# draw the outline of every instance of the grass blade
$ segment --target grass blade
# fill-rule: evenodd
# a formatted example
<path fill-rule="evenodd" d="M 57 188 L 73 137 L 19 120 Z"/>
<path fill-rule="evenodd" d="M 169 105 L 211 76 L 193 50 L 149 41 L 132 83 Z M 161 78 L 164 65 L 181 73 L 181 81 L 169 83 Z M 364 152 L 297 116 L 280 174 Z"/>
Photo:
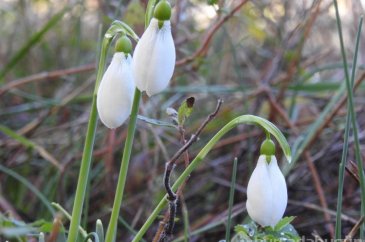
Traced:
<path fill-rule="evenodd" d="M 22 136 L 17 133 L 9 128 L 3 125 L 0 125 L 0 132 L 3 132 L 4 134 L 17 141 L 24 146 L 28 148 L 35 149 L 39 154 L 41 156 L 46 160 L 48 161 L 61 171 L 64 169 L 57 159 L 52 156 L 48 151 L 41 146 Z"/>
<path fill-rule="evenodd" d="M 12 177 L 21 183 L 25 186 L 32 192 L 36 195 L 35 196 L 39 198 L 39 199 L 53 216 L 55 215 L 55 211 L 52 207 L 51 204 L 45 196 L 34 186 L 29 181 L 19 174 L 4 166 L 0 164 L 0 171 Z"/>
<path fill-rule="evenodd" d="M 348 68 L 346 56 L 344 44 L 342 32 L 341 21 L 339 14 L 338 5 L 336 0 L 333 0 L 336 13 L 336 20 L 337 24 L 342 56 L 344 69 L 346 80 L 346 84 L 348 95 L 348 108 L 350 113 L 353 132 L 355 144 L 355 159 L 356 157 L 359 173 L 360 184 L 361 194 L 361 216 L 365 216 L 365 178 L 363 168 L 363 163 L 360 148 L 358 133 L 358 128 L 356 118 L 356 113 L 354 109 L 353 98 L 353 92 L 351 83 L 348 71 Z M 364 223 L 360 228 L 360 239 L 364 241 L 365 235 L 364 233 L 365 227 Z"/>
<path fill-rule="evenodd" d="M 337 202 L 336 217 L 335 239 L 341 239 L 341 228 L 342 230 L 341 223 L 342 201 L 343 200 L 342 195 L 343 195 L 344 179 L 345 167 L 348 151 L 348 144 L 350 128 L 351 123 L 350 120 L 350 113 L 351 112 L 347 111 L 345 131 L 344 138 L 343 151 L 341 159 L 341 162 L 339 166 L 339 182 Z M 353 90 L 354 81 L 355 79 L 357 58 L 358 54 L 362 25 L 363 20 L 362 16 L 359 22 L 357 35 L 356 40 L 353 62 L 351 77 L 351 89 Z"/>
<path fill-rule="evenodd" d="M 40 42 L 44 35 L 45 34 L 56 24 L 61 20 L 63 16 L 69 9 L 70 8 L 66 7 L 59 12 L 54 15 L 41 29 L 30 37 L 30 38 L 9 61 L 0 72 L 0 84 L 4 84 L 4 78 L 7 73 L 26 55 L 33 46 Z"/>

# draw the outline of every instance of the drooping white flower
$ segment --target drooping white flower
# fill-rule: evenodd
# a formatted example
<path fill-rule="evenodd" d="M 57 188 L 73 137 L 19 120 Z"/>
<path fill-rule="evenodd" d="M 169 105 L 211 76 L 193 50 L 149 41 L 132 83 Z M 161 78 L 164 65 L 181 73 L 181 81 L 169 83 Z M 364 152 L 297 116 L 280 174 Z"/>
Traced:
<path fill-rule="evenodd" d="M 282 217 L 286 209 L 288 196 L 287 195 L 287 189 L 285 179 L 278 166 L 277 161 L 274 155 L 269 156 L 271 160 L 269 164 L 266 159 L 266 155 L 260 155 L 257 165 L 250 178 L 247 189 L 247 200 L 246 205 L 249 216 L 256 222 L 262 226 L 270 226 L 274 227 Z"/>
<path fill-rule="evenodd" d="M 138 42 L 134 52 L 133 71 L 136 86 L 141 91 L 146 91 L 147 95 L 151 96 L 160 92 L 166 88 L 173 74 L 176 60 L 175 47 L 171 32 L 171 25 L 169 20 L 159 20 L 153 17 L 148 27 Z M 159 22 L 163 26 L 159 27 Z"/>
<path fill-rule="evenodd" d="M 98 89 L 97 96 L 97 108 L 99 116 L 104 125 L 111 129 L 121 126 L 130 115 L 132 106 L 135 87 L 132 71 L 132 57 L 128 54 L 121 52 L 116 52 L 113 57 L 111 63 L 104 74 Z"/>

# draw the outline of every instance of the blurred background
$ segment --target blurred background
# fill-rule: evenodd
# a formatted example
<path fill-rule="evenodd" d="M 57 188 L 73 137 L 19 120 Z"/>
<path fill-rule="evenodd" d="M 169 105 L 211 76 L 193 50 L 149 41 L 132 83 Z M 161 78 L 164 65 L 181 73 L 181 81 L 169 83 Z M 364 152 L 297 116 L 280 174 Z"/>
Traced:
<path fill-rule="evenodd" d="M 177 54 L 177 63 L 174 76 L 168 90 L 151 98 L 143 97 L 139 114 L 167 122 L 171 121 L 165 110 L 169 107 L 177 109 L 184 100 L 191 96 L 195 98 L 194 111 L 185 124 L 186 138 L 190 137 L 209 114 L 214 111 L 218 98 L 222 98 L 224 103 L 215 119 L 204 130 L 197 141 L 189 148 L 190 161 L 219 129 L 233 118 L 243 114 L 254 114 L 268 119 L 277 125 L 286 136 L 293 150 L 293 162 L 289 167 L 279 148 L 277 156 L 287 177 L 289 200 L 286 215 L 297 216 L 293 223 L 300 235 L 313 237 L 313 232 L 325 239 L 333 236 L 337 201 L 338 171 L 341 158 L 346 114 L 346 90 L 334 8 L 331 0 L 264 0 L 254 1 L 232 0 L 170 0 L 173 7 L 172 28 Z M 102 35 L 115 18 L 130 25 L 140 37 L 143 32 L 146 0 L 79 0 L 1 0 L 0 6 L 0 241 L 5 240 L 6 228 L 18 228 L 21 220 L 35 227 L 45 226 L 53 221 L 49 202 L 56 202 L 71 213 L 87 125 L 96 71 L 96 60 Z M 223 138 L 188 180 L 179 204 L 174 239 L 183 238 L 184 229 L 190 233 L 190 241 L 217 241 L 224 238 L 231 176 L 234 156 L 238 158 L 238 170 L 233 212 L 233 225 L 248 222 L 245 206 L 247 182 L 258 158 L 260 145 L 265 136 L 261 130 L 252 126 L 240 126 Z M 164 193 L 163 178 L 165 163 L 181 146 L 179 130 L 170 127 L 154 126 L 139 120 L 120 219 L 118 241 L 129 241 L 142 225 Z M 100 218 L 106 228 L 110 215 L 126 131 L 126 124 L 112 132 L 99 122 L 94 149 L 92 168 L 82 226 L 90 231 L 94 229 L 96 219 Z M 343 200 L 343 236 L 347 235 L 360 217 L 360 193 L 352 134 L 351 133 Z M 339 0 L 347 58 L 351 68 L 358 23 L 364 11 L 365 1 Z M 360 140 L 364 146 L 365 109 L 364 87 L 362 83 L 365 73 L 363 66 L 365 37 L 361 40 L 356 78 L 355 107 L 358 118 Z M 173 181 L 186 167 L 181 157 L 172 176 Z M 157 220 L 145 236 L 146 241 L 151 241 L 158 228 Z M 68 229 L 68 219 L 62 218 L 63 225 Z M 11 229 L 12 233 L 22 233 Z"/>

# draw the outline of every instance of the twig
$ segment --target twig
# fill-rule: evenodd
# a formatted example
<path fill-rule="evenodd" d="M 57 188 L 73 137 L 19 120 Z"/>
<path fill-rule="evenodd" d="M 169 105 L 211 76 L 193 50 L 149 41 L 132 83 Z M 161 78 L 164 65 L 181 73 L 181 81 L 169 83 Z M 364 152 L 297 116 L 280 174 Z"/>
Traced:
<path fill-rule="evenodd" d="M 344 242 L 351 242 L 355 234 L 356 234 L 360 227 L 363 223 L 365 219 L 364 215 L 363 217 L 361 217 L 358 221 L 353 227 L 349 233 L 350 234 L 346 235 Z"/>
<path fill-rule="evenodd" d="M 293 59 L 290 63 L 287 74 L 286 78 L 283 81 L 283 83 L 276 98 L 276 99 L 280 103 L 283 98 L 286 90 L 294 76 L 299 67 L 299 62 L 302 56 L 302 54 L 305 42 L 307 39 L 314 24 L 314 23 L 318 16 L 320 11 L 321 0 L 319 0 L 313 7 L 313 11 L 309 18 L 304 27 L 304 31 Z"/>
<path fill-rule="evenodd" d="M 230 12 L 215 24 L 207 33 L 204 38 L 202 42 L 202 45 L 197 49 L 195 53 L 188 57 L 186 57 L 176 62 L 176 66 L 179 66 L 187 64 L 193 61 L 197 58 L 199 57 L 203 57 L 207 54 L 209 47 L 211 41 L 213 36 L 221 26 L 235 14 L 248 0 L 241 0 L 237 5 L 237 6 L 233 8 L 231 12 Z"/>
<path fill-rule="evenodd" d="M 178 192 L 174 193 L 170 185 L 170 177 L 174 167 L 177 160 L 182 154 L 186 152 L 189 147 L 196 141 L 202 131 L 206 126 L 217 114 L 223 102 L 223 99 L 218 99 L 218 102 L 215 111 L 208 116 L 198 129 L 195 134 L 193 134 L 189 140 L 184 144 L 182 148 L 180 148 L 177 152 L 166 165 L 164 177 L 164 184 L 166 191 L 168 195 L 167 198 L 169 201 L 169 213 L 168 217 L 165 215 L 163 222 L 160 223 L 160 226 L 153 240 L 154 241 L 158 241 L 162 242 L 167 240 L 173 232 L 175 221 L 176 212 L 177 194 L 178 193 L 181 193 L 183 187 L 185 183 L 180 187 L 179 186 Z M 161 226 L 164 226 L 164 230 L 161 234 Z M 180 129 L 181 134 L 185 133 Z M 184 138 L 183 134 L 181 138 Z"/>
<path fill-rule="evenodd" d="M 358 174 L 359 174 L 358 169 L 358 167 L 356 163 L 350 160 L 348 164 L 346 164 L 346 168 L 345 166 L 347 172 L 358 182 L 356 183 L 360 183 L 360 178 Z"/>
<path fill-rule="evenodd" d="M 169 162 L 169 163 L 171 162 L 175 163 L 178 158 L 195 142 L 202 131 L 205 127 L 217 114 L 223 102 L 223 100 L 221 99 L 219 99 L 215 110 L 214 112 L 210 114 L 198 129 L 196 133 L 193 135 L 191 137 L 186 143 L 183 147 L 180 148 L 177 152 L 171 159 Z"/>
<path fill-rule="evenodd" d="M 313 163 L 313 161 L 309 151 L 305 151 L 304 154 L 306 161 L 312 175 L 312 177 L 315 187 L 317 193 L 320 201 L 321 206 L 324 208 L 323 212 L 325 220 L 326 220 L 326 225 L 327 229 L 332 237 L 333 239 L 334 235 L 334 227 L 332 222 L 331 221 L 331 217 L 329 213 L 327 212 L 328 208 L 328 204 L 325 195 L 318 171 Z"/>
<path fill-rule="evenodd" d="M 9 90 L 16 87 L 35 81 L 39 81 L 49 79 L 54 79 L 58 78 L 62 76 L 75 74 L 83 72 L 91 71 L 95 69 L 95 64 L 88 64 L 83 66 L 66 69 L 47 72 L 43 72 L 26 77 L 12 81 L 10 82 L 0 89 L 0 96 Z"/>

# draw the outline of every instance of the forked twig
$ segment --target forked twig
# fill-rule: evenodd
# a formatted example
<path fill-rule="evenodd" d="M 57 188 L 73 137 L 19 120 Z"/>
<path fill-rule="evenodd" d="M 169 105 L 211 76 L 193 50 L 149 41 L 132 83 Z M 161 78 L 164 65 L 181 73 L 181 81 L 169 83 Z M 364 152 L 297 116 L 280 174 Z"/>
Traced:
<path fill-rule="evenodd" d="M 223 99 L 218 99 L 218 102 L 215 111 L 208 116 L 195 133 L 191 137 L 177 152 L 171 159 L 171 160 L 167 162 L 164 175 L 164 184 L 166 191 L 168 195 L 167 198 L 169 201 L 169 214 L 166 220 L 160 225 L 164 225 L 164 231 L 159 230 L 155 236 L 154 241 L 162 242 L 167 240 L 172 235 L 175 222 L 176 210 L 176 206 L 178 198 L 177 194 L 173 191 L 170 184 L 170 180 L 171 174 L 175 166 L 177 159 L 197 140 L 199 136 L 202 131 L 210 121 L 214 119 L 218 112 L 223 102 Z"/>

